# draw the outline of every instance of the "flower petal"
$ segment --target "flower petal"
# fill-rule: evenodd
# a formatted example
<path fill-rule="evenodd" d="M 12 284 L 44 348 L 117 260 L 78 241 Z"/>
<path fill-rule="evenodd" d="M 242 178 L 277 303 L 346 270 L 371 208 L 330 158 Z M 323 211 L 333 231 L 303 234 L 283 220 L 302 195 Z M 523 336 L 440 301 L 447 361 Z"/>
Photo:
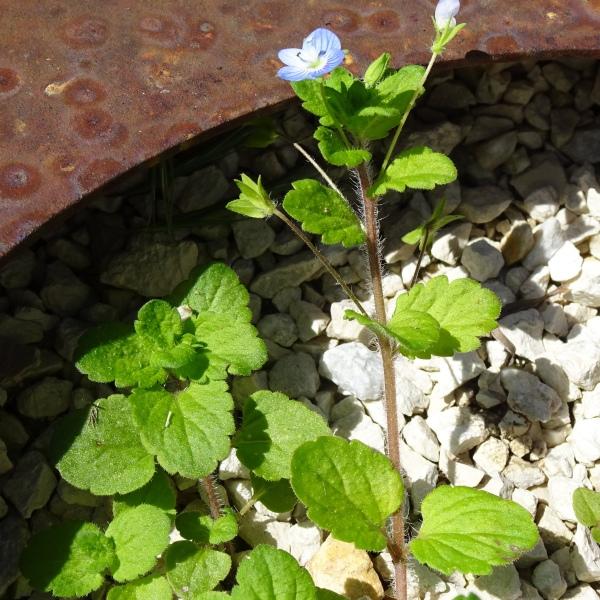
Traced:
<path fill-rule="evenodd" d="M 323 57 L 327 60 L 319 69 L 313 70 L 312 75 L 313 78 L 318 77 L 333 70 L 343 62 L 345 57 L 343 50 L 336 50 Z"/>
<path fill-rule="evenodd" d="M 307 79 L 313 79 L 311 71 L 307 69 L 294 66 L 286 66 L 279 69 L 277 76 L 284 80 L 291 81 L 299 81 Z"/>
<path fill-rule="evenodd" d="M 296 48 L 287 48 L 279 51 L 278 56 L 279 60 L 285 64 L 285 65 L 296 66 L 300 68 L 304 68 L 306 66 L 303 60 L 298 56 L 301 50 Z"/>
<path fill-rule="evenodd" d="M 439 0 L 435 12 L 435 21 L 437 26 L 441 29 L 446 27 L 453 22 L 460 9 L 460 0 Z"/>
<path fill-rule="evenodd" d="M 341 42 L 336 34 L 325 28 L 318 28 L 309 34 L 303 41 L 303 50 L 307 47 L 311 47 L 315 49 L 318 54 L 325 53 L 330 51 L 341 50 Z"/>

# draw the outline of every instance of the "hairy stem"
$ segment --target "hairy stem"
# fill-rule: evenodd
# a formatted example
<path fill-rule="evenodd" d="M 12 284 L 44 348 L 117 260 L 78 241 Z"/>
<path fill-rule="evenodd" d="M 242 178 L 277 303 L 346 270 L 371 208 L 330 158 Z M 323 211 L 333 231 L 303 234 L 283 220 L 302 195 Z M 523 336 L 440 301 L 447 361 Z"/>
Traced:
<path fill-rule="evenodd" d="M 379 247 L 379 224 L 377 216 L 377 201 L 366 194 L 372 182 L 367 167 L 364 163 L 357 169 L 360 185 L 360 193 L 363 206 L 367 238 L 368 259 L 377 321 L 385 326 L 387 321 L 382 283 L 382 271 Z M 393 349 L 388 338 L 384 336 L 377 336 L 382 360 L 384 376 L 384 389 L 387 429 L 387 455 L 397 471 L 401 472 L 395 374 L 393 362 Z M 404 539 L 404 522 L 402 507 L 391 518 L 392 531 L 388 546 L 393 561 L 395 573 L 396 600 L 407 600 L 407 584 Z"/>
<path fill-rule="evenodd" d="M 419 274 L 422 262 L 424 257 L 429 239 L 430 234 L 428 229 L 426 227 L 420 249 L 416 265 L 415 271 L 411 279 L 408 289 L 409 291 L 414 286 L 417 281 Z"/>
<path fill-rule="evenodd" d="M 341 196 L 344 197 L 340 190 L 326 172 L 308 152 L 298 143 L 294 142 L 293 145 L 306 159 L 318 172 L 327 184 L 336 192 Z"/>
<path fill-rule="evenodd" d="M 368 317 L 368 314 L 357 297 L 350 288 L 343 278 L 319 249 L 318 247 L 314 245 L 310 239 L 286 214 L 276 208 L 273 213 L 284 222 L 298 238 L 304 242 L 308 248 L 312 251 L 316 258 L 320 261 L 327 271 L 342 288 L 346 294 L 355 304 L 362 314 Z"/>
<path fill-rule="evenodd" d="M 201 483 L 202 487 L 205 492 L 210 512 L 211 518 L 218 519 L 221 515 L 221 504 L 218 493 L 216 489 L 214 481 L 211 475 L 209 475 L 201 479 Z"/>
<path fill-rule="evenodd" d="M 396 145 L 409 115 L 414 107 L 417 99 L 428 78 L 435 61 L 439 54 L 434 52 L 431 57 L 420 83 L 419 87 L 415 90 L 407 108 L 395 132 L 381 167 L 381 172 L 383 172 L 387 167 L 390 161 Z"/>

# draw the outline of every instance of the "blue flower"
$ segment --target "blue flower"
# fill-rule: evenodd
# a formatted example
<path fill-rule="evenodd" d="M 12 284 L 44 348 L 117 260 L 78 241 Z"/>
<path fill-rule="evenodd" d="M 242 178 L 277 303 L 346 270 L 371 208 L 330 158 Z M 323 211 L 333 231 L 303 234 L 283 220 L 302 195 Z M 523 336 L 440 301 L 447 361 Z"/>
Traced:
<path fill-rule="evenodd" d="M 447 28 L 456 26 L 456 20 L 455 18 L 460 9 L 460 0 L 439 0 L 435 12 L 435 22 L 438 29 L 443 30 Z"/>
<path fill-rule="evenodd" d="M 315 79 L 331 71 L 342 63 L 344 59 L 344 55 L 339 38 L 332 32 L 324 28 L 318 28 L 306 37 L 303 42 L 302 49 L 294 48 L 283 49 L 278 53 L 278 57 L 286 66 L 280 68 L 277 74 L 282 79 L 290 81 L 299 81 L 309 79 Z"/>

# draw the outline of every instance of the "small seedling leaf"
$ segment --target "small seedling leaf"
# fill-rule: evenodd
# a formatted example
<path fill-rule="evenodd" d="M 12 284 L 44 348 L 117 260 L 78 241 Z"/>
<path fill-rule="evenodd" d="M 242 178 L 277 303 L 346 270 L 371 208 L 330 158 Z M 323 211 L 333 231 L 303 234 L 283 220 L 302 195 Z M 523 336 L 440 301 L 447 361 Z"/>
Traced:
<path fill-rule="evenodd" d="M 424 498 L 421 509 L 423 522 L 418 535 L 410 544 L 412 552 L 418 561 L 448 575 L 454 571 L 479 575 L 488 575 L 494 566 L 510 564 L 523 553 L 534 547 L 540 537 L 530 514 L 520 505 L 487 492 L 465 487 L 440 486 Z"/>
<path fill-rule="evenodd" d="M 136 423 L 139 429 L 142 441 L 148 451 L 156 455 L 159 463 L 169 474 L 178 473 L 184 477 L 199 478 L 206 476 L 216 468 L 218 461 L 226 457 L 230 449 L 230 437 L 236 428 L 232 416 L 233 403 L 225 382 L 214 381 L 206 384 L 191 383 L 183 392 L 171 393 L 165 390 L 135 390 L 130 397 Z"/>
<path fill-rule="evenodd" d="M 322 417 L 305 406 L 300 402 L 290 399 L 282 393 L 266 391 L 257 391 L 244 404 L 242 425 L 236 435 L 234 444 L 237 449 L 237 456 L 244 465 L 261 477 L 270 481 L 289 479 L 292 456 L 297 448 L 305 442 L 329 435 L 331 431 Z"/>
<path fill-rule="evenodd" d="M 302 568 L 290 554 L 281 550 L 265 545 L 259 545 L 240 564 L 237 574 L 237 585 L 232 589 L 231 596 L 232 600 L 317 600 L 316 588 L 308 571 Z"/>
<path fill-rule="evenodd" d="M 88 490 L 97 495 L 126 494 L 141 487 L 151 479 L 155 470 L 154 457 L 143 445 L 132 415 L 130 404 L 123 395 L 113 395 L 105 399 L 97 400 L 92 408 L 75 411 L 64 417 L 58 424 L 51 440 L 51 452 L 57 467 L 64 479 L 76 487 Z M 93 419 L 90 411 L 95 411 L 96 415 Z"/>
<path fill-rule="evenodd" d="M 368 66 L 363 79 L 366 85 L 369 87 L 376 85 L 383 77 L 387 71 L 391 56 L 389 53 L 383 53 Z"/>
<path fill-rule="evenodd" d="M 210 591 L 227 576 L 231 568 L 231 558 L 225 553 L 206 547 L 199 547 L 189 541 L 181 541 L 170 545 L 165 554 L 165 566 L 167 578 L 177 596 L 185 600 L 191 600 L 197 598 L 200 593 Z"/>
<path fill-rule="evenodd" d="M 395 321 L 408 323 L 403 313 L 410 311 L 426 312 L 440 324 L 440 334 L 437 343 L 422 353 L 415 354 L 422 358 L 428 358 L 432 355 L 441 356 L 451 356 L 456 352 L 467 352 L 477 349 L 480 344 L 479 337 L 489 334 L 497 325 L 496 319 L 500 316 L 501 302 L 493 292 L 483 287 L 476 281 L 466 278 L 449 282 L 446 276 L 437 276 L 425 283 L 416 284 L 409 292 L 398 297 L 394 313 L 389 326 Z"/>
<path fill-rule="evenodd" d="M 48 528 L 34 535 L 30 540 L 21 557 L 21 571 L 35 589 L 51 592 L 54 596 L 63 598 L 84 596 L 99 588 L 104 580 L 104 573 L 115 563 L 114 547 L 95 524 L 76 521 L 68 521 L 59 525 Z"/>
<path fill-rule="evenodd" d="M 240 196 L 235 200 L 229 202 L 225 207 L 231 211 L 252 218 L 265 218 L 272 215 L 274 211 L 274 205 L 262 184 L 260 175 L 256 182 L 246 175 L 242 173 L 241 180 L 236 180 L 236 184 L 240 191 Z"/>
<path fill-rule="evenodd" d="M 407 188 L 430 190 L 436 186 L 449 183 L 455 180 L 457 176 L 456 168 L 450 158 L 441 153 L 435 152 L 425 147 L 418 147 L 406 150 L 399 154 L 379 177 L 369 191 L 370 196 L 380 196 L 391 190 L 402 192 Z"/>
<path fill-rule="evenodd" d="M 359 245 L 364 242 L 365 236 L 359 219 L 344 199 L 338 193 L 315 180 L 309 179 L 295 181 L 292 185 L 294 189 L 287 193 L 283 202 L 283 207 L 292 217 L 301 222 L 303 230 L 311 233 L 320 234 L 325 244 L 336 244 L 340 243 L 347 247 Z"/>
<path fill-rule="evenodd" d="M 376 551 L 384 550 L 386 543 L 386 538 L 383 531 L 386 519 L 399 508 L 403 495 L 403 485 L 399 474 L 393 467 L 388 458 L 358 441 L 349 442 L 341 438 L 330 436 L 303 444 L 295 453 L 292 462 L 292 473 L 291 484 L 297 496 L 307 506 L 309 518 L 319 526 L 330 531 L 339 540 L 353 543 L 359 548 Z"/>

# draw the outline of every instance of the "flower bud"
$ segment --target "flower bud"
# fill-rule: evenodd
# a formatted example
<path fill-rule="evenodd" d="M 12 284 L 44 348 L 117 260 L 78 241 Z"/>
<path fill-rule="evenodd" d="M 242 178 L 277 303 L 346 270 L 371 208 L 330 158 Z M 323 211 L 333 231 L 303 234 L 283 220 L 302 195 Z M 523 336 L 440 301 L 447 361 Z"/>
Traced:
<path fill-rule="evenodd" d="M 460 0 L 439 0 L 435 12 L 435 22 L 437 27 L 441 30 L 447 27 L 452 27 L 456 26 L 456 20 L 455 18 L 460 9 Z"/>

